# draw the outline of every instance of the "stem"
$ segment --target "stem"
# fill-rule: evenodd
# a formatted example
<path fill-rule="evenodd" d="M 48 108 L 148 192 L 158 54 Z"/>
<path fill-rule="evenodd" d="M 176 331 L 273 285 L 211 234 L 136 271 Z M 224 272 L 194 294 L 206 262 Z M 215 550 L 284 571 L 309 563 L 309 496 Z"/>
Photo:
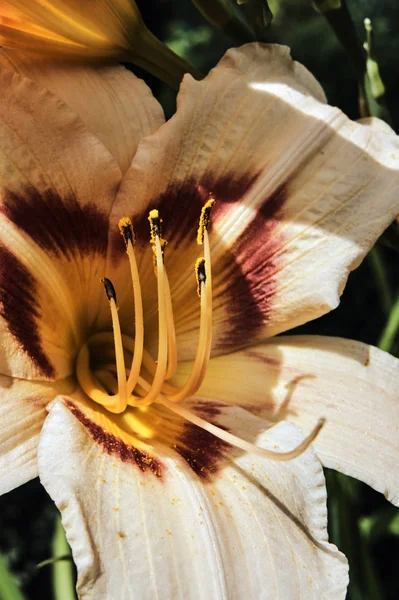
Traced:
<path fill-rule="evenodd" d="M 4 555 L 0 555 L 0 600 L 24 600 L 24 597 L 14 577 L 8 568 L 7 564 L 7 560 Z"/>
<path fill-rule="evenodd" d="M 361 117 L 375 116 L 383 119 L 389 123 L 390 117 L 382 98 L 374 98 L 373 91 L 375 87 L 370 81 L 369 74 L 367 69 L 368 63 L 368 55 L 358 38 L 355 26 L 347 6 L 345 0 L 312 0 L 316 9 L 323 14 L 346 53 L 354 68 L 358 82 L 359 88 L 359 112 Z M 371 44 L 372 38 L 368 34 L 368 38 Z"/>
<path fill-rule="evenodd" d="M 53 588 L 55 600 L 76 600 L 76 595 L 75 590 L 73 564 L 71 560 L 56 560 L 53 564 Z M 71 554 L 70 548 L 66 539 L 64 531 L 59 514 L 57 515 L 52 546 L 54 559 L 63 556 Z"/>
<path fill-rule="evenodd" d="M 399 329 L 399 295 L 392 308 L 390 313 L 386 324 L 379 341 L 378 346 L 381 349 L 388 352 L 390 351 L 392 347 Z"/>
<path fill-rule="evenodd" d="M 254 34 L 245 22 L 238 17 L 230 4 L 224 0 L 191 0 L 201 13 L 209 22 L 235 41 L 240 44 L 255 41 Z"/>
<path fill-rule="evenodd" d="M 189 63 L 175 53 L 152 34 L 149 30 L 145 28 L 140 32 L 141 42 L 139 52 L 130 58 L 130 62 L 142 68 L 174 89 L 178 89 L 185 73 L 190 73 L 194 78 L 199 80 L 203 78 L 203 74 Z"/>
<path fill-rule="evenodd" d="M 272 22 L 273 15 L 268 4 L 267 0 L 238 0 L 238 3 L 243 5 L 243 8 L 249 20 L 253 25 L 255 31 L 256 39 L 261 42 L 268 42 L 268 30 Z"/>
<path fill-rule="evenodd" d="M 380 76 L 378 63 L 375 56 L 374 49 L 374 34 L 371 21 L 367 17 L 364 21 L 366 33 L 366 41 L 363 45 L 367 55 L 366 66 L 365 86 L 369 105 L 370 114 L 380 118 L 390 124 L 392 120 L 385 101 L 385 87 Z"/>
<path fill-rule="evenodd" d="M 339 1 L 335 0 L 314 0 L 313 4 L 317 10 L 323 14 L 337 38 L 345 50 L 349 58 L 353 65 L 359 79 L 359 83 L 363 84 L 363 80 L 366 69 L 366 54 L 357 36 L 356 29 L 348 9 L 344 0 Z"/>
<path fill-rule="evenodd" d="M 381 305 L 385 315 L 389 315 L 391 309 L 394 301 L 392 291 L 390 287 L 388 276 L 384 261 L 380 250 L 376 245 L 368 254 L 369 263 L 372 269 L 376 283 L 380 296 Z"/>

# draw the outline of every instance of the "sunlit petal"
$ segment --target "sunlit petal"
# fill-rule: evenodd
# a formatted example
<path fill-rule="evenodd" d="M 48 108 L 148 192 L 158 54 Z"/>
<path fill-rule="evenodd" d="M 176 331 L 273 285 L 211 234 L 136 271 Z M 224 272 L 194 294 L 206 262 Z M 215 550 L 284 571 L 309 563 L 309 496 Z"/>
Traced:
<path fill-rule="evenodd" d="M 61 511 L 65 528 L 79 573 L 78 590 L 80 594 L 98 598 L 157 597 L 200 599 L 227 597 L 268 598 L 301 596 L 315 600 L 321 597 L 344 598 L 347 579 L 346 560 L 327 541 L 324 479 L 319 463 L 311 452 L 282 467 L 254 457 L 242 455 L 225 464 L 215 477 L 205 480 L 194 474 L 177 452 L 164 446 L 156 448 L 156 459 L 161 466 L 157 472 L 134 460 L 134 449 L 115 443 L 110 446 L 106 431 L 100 439 L 93 422 L 79 415 L 69 402 L 72 412 L 59 400 L 53 406 L 43 429 L 39 452 L 39 467 L 41 480 Z M 288 448 L 300 438 L 299 432 L 286 423 L 258 438 L 262 446 Z M 240 410 L 239 415 L 230 417 L 229 423 L 241 422 L 243 432 L 262 427 L 261 421 Z"/>
<path fill-rule="evenodd" d="M 386 353 L 362 343 L 338 338 L 315 336 L 284 336 L 247 350 L 211 360 L 200 393 L 243 406 L 255 413 L 274 420 L 287 419 L 295 423 L 305 432 L 309 432 L 318 418 L 326 417 L 326 424 L 313 444 L 324 465 L 361 480 L 383 493 L 395 504 L 399 504 L 399 361 Z M 180 376 L 183 382 L 189 368 L 181 366 Z"/>
<path fill-rule="evenodd" d="M 141 142 L 132 167 L 125 180 L 115 210 L 114 220 L 127 213 L 138 221 L 147 208 L 157 206 L 164 219 L 164 234 L 169 243 L 165 257 L 176 307 L 176 330 L 185 358 L 192 356 L 198 320 L 198 304 L 195 300 L 195 289 L 187 284 L 192 275 L 192 265 L 199 251 L 194 241 L 200 208 L 211 193 L 216 200 L 210 233 L 214 277 L 214 352 L 222 353 L 278 333 L 317 317 L 337 306 L 349 272 L 356 267 L 381 233 L 399 212 L 399 143 L 397 137 L 351 121 L 337 109 L 324 104 L 318 84 L 305 69 L 292 61 L 285 47 L 250 45 L 230 52 L 201 83 L 187 77 L 181 88 L 176 115 L 154 134 Z M 143 270 L 149 274 L 151 256 L 148 252 L 148 261 L 143 261 Z M 131 207 L 131 197 L 138 199 Z"/>

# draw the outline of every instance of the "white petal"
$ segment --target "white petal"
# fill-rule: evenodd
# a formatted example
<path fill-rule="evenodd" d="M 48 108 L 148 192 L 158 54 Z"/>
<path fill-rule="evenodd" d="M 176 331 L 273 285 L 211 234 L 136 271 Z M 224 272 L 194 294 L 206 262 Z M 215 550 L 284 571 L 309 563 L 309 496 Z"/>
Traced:
<path fill-rule="evenodd" d="M 5 493 L 32 479 L 38 475 L 37 466 L 37 448 L 40 432 L 47 413 L 45 407 L 58 393 L 51 386 L 35 382 L 13 379 L 0 374 L 0 494 Z"/>
<path fill-rule="evenodd" d="M 190 600 L 218 600 L 222 598 L 273 599 L 277 598 L 344 599 L 347 580 L 347 569 L 344 557 L 332 546 L 327 543 L 324 477 L 320 465 L 310 450 L 292 463 L 275 463 L 244 455 L 224 463 L 210 480 L 197 477 L 175 450 L 164 447 L 153 448 L 161 467 L 159 471 L 140 469 L 116 441 L 111 445 L 106 433 L 92 428 L 94 423 L 81 414 L 77 419 L 61 401 L 56 401 L 44 426 L 39 449 L 39 467 L 41 480 L 61 511 L 64 525 L 78 571 L 78 590 L 81 598 L 151 599 L 156 597 Z M 290 448 L 302 437 L 293 426 L 282 424 L 265 435 L 258 436 L 258 443 L 269 447 Z M 224 424 L 240 426 L 247 435 L 266 426 L 260 420 L 239 409 L 232 409 L 233 414 L 221 417 Z"/>
<path fill-rule="evenodd" d="M 399 361 L 388 354 L 368 345 L 355 341 L 323 336 L 282 336 L 261 345 L 227 356 L 212 359 L 201 393 L 243 406 L 256 413 L 273 420 L 286 418 L 299 426 L 305 432 L 309 432 L 320 417 L 326 417 L 326 424 L 315 441 L 314 446 L 323 464 L 363 481 L 383 493 L 392 503 L 399 504 Z"/>

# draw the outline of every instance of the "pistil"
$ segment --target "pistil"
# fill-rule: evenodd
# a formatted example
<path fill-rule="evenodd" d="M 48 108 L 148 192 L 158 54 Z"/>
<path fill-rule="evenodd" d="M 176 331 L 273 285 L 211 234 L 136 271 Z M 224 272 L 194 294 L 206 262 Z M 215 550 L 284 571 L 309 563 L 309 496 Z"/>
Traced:
<path fill-rule="evenodd" d="M 255 445 L 243 439 L 228 432 L 213 424 L 208 422 L 181 405 L 177 405 L 171 402 L 168 399 L 164 398 L 159 402 L 170 410 L 192 423 L 214 435 L 220 439 L 230 444 L 247 452 L 261 456 L 265 458 L 277 461 L 289 461 L 301 455 L 310 445 L 316 437 L 325 423 L 325 419 L 320 419 L 317 424 L 307 437 L 295 448 L 290 451 L 281 453 L 269 450 Z"/>

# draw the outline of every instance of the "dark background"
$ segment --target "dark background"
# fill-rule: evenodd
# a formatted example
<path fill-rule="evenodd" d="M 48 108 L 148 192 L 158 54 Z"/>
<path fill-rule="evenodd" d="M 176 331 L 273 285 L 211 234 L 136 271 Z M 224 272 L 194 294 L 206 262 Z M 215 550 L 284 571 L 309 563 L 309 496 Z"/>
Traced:
<path fill-rule="evenodd" d="M 351 600 L 385 599 L 392 600 L 399 598 L 398 568 L 399 544 L 399 513 L 380 495 L 361 483 L 331 472 L 327 472 L 329 499 L 330 529 L 332 538 L 347 555 L 351 565 L 351 583 L 349 596 Z M 310 0 L 278 0 L 269 3 L 274 10 L 275 18 L 269 35 L 271 40 L 291 46 L 293 57 L 307 66 L 324 87 L 330 104 L 338 106 L 353 119 L 358 118 L 356 78 L 351 65 L 324 18 L 312 8 Z M 27 598 L 46 600 L 52 598 L 51 566 L 38 569 L 36 564 L 52 555 L 51 544 L 56 512 L 52 502 L 36 479 L 0 499 L 0 549 L 5 555 Z M 394 299 L 399 292 L 399 253 L 378 244 L 377 255 L 370 257 L 351 275 L 339 309 L 297 330 L 302 332 L 341 336 L 377 345 L 387 317 L 373 261 L 381 260 L 387 272 L 387 281 Z M 205 73 L 214 65 L 233 42 L 209 25 L 189 0 L 137 0 L 147 26 L 161 39 Z M 371 17 L 376 34 L 376 52 L 387 93 L 387 102 L 395 129 L 399 130 L 399 3 L 395 0 L 353 0 L 347 2 L 358 29 L 359 36 L 364 39 L 363 18 Z M 148 82 L 170 116 L 174 112 L 175 94 L 154 79 L 138 71 Z M 399 344 L 397 339 L 391 352 L 399 356 Z"/>

